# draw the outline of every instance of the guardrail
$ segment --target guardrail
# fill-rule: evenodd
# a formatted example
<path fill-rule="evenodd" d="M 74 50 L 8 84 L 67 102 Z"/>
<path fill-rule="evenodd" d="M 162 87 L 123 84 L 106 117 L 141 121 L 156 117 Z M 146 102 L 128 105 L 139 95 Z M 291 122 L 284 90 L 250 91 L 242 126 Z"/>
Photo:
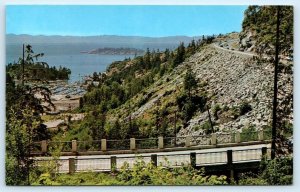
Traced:
<path fill-rule="evenodd" d="M 241 132 L 229 133 L 215 133 L 208 135 L 189 136 L 181 137 L 165 137 L 137 139 L 133 138 L 121 140 L 107 140 L 105 139 L 89 141 L 79 141 L 75 140 L 69 141 L 45 141 L 37 142 L 33 143 L 32 153 L 48 153 L 50 148 L 57 148 L 61 149 L 61 152 L 75 152 L 73 153 L 81 152 L 100 151 L 104 152 L 109 151 L 128 150 L 149 149 L 160 149 L 182 147 L 207 146 L 216 146 L 222 144 L 238 143 L 254 141 L 264 141 L 270 138 L 270 133 L 265 131 L 257 131 L 259 132 L 239 133 Z"/>
<path fill-rule="evenodd" d="M 48 165 L 50 161 L 55 161 L 57 164 L 57 173 L 69 173 L 93 171 L 96 172 L 103 172 L 117 170 L 115 171 L 121 170 L 122 166 L 126 163 L 128 164 L 128 169 L 132 169 L 135 163 L 139 161 L 144 161 L 145 165 L 151 163 L 155 166 L 159 166 L 171 168 L 179 167 L 183 165 L 190 165 L 195 168 L 216 165 L 230 165 L 229 168 L 232 168 L 231 164 L 235 164 L 249 162 L 257 162 L 261 161 L 262 157 L 267 157 L 267 159 L 270 159 L 270 149 L 269 151 L 266 146 L 261 148 L 251 149 L 236 150 L 232 150 L 209 152 L 194 152 L 182 154 L 154 154 L 139 156 L 130 155 L 128 156 L 115 156 L 95 158 L 78 158 L 58 159 L 54 160 L 46 159 L 34 160 L 34 165 L 38 167 Z"/>

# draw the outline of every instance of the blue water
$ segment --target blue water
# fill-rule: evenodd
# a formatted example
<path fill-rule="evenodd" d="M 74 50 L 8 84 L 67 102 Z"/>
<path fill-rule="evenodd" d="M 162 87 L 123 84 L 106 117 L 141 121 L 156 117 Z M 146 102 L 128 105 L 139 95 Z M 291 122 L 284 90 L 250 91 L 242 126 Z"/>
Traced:
<path fill-rule="evenodd" d="M 38 44 L 36 45 L 32 45 L 32 48 L 35 53 L 44 53 L 44 55 L 39 61 L 47 62 L 49 66 L 57 66 L 55 67 L 63 66 L 71 69 L 71 74 L 69 82 L 73 82 L 82 80 L 82 77 L 86 75 L 90 75 L 94 72 L 104 72 L 107 68 L 112 62 L 117 61 L 123 60 L 126 58 L 133 58 L 135 55 L 106 55 L 88 54 L 80 53 L 80 51 L 88 51 L 97 48 L 101 48 L 101 45 L 91 44 L 70 44 L 64 45 L 58 44 L 54 44 L 44 45 Z M 10 44 L 6 44 L 6 63 L 11 63 L 18 60 L 18 58 L 22 56 L 22 45 Z"/>

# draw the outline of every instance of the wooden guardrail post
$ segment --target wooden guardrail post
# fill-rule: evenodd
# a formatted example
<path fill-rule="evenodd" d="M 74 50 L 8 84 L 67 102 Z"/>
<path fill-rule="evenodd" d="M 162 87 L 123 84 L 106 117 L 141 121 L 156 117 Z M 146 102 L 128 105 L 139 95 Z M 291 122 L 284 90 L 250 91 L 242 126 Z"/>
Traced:
<path fill-rule="evenodd" d="M 47 141 L 46 140 L 42 140 L 41 143 L 41 147 L 42 153 L 46 153 L 47 151 Z"/>
<path fill-rule="evenodd" d="M 130 150 L 135 150 L 136 149 L 136 145 L 135 138 L 130 138 Z"/>
<path fill-rule="evenodd" d="M 233 159 L 232 150 L 227 150 L 227 164 L 229 172 L 229 176 L 230 182 L 234 182 L 234 174 L 233 163 Z"/>
<path fill-rule="evenodd" d="M 153 166 L 157 167 L 157 154 L 151 154 L 151 162 Z"/>
<path fill-rule="evenodd" d="M 77 141 L 76 140 L 72 140 L 72 152 L 77 152 Z"/>
<path fill-rule="evenodd" d="M 259 141 L 263 141 L 264 139 L 264 134 L 263 130 L 259 130 L 258 133 L 258 139 Z"/>
<path fill-rule="evenodd" d="M 267 147 L 262 147 L 262 154 L 263 156 L 267 154 Z"/>
<path fill-rule="evenodd" d="M 212 133 L 211 136 L 211 145 L 216 145 L 217 143 L 217 139 L 216 135 L 217 137 L 216 133 Z"/>
<path fill-rule="evenodd" d="M 237 131 L 235 134 L 235 143 L 240 143 L 241 141 L 240 132 Z"/>
<path fill-rule="evenodd" d="M 185 147 L 190 147 L 191 145 L 191 136 L 186 136 Z"/>
<path fill-rule="evenodd" d="M 158 137 L 158 147 L 159 149 L 163 149 L 164 148 L 164 144 L 163 137 L 159 136 L 161 137 Z"/>
<path fill-rule="evenodd" d="M 69 174 L 71 174 L 75 173 L 75 159 L 73 158 L 69 158 Z"/>
<path fill-rule="evenodd" d="M 196 168 L 196 153 L 195 152 L 191 152 L 190 155 L 190 162 L 192 167 L 195 168 Z"/>
<path fill-rule="evenodd" d="M 117 167 L 117 157 L 115 156 L 111 156 L 111 171 L 115 171 Z"/>
<path fill-rule="evenodd" d="M 106 139 L 101 139 L 101 151 L 106 151 L 107 149 L 107 143 Z"/>

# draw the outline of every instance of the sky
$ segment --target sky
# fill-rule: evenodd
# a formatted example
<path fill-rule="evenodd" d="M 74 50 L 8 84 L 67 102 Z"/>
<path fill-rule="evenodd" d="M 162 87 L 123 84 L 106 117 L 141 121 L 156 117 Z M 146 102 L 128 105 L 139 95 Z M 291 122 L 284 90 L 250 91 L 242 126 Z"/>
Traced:
<path fill-rule="evenodd" d="M 52 5 L 8 5 L 6 8 L 6 34 L 54 35 L 63 35 L 82 36 L 105 35 L 142 36 L 159 37 L 181 35 L 190 36 L 209 35 L 236 31 L 240 31 L 243 18 L 243 14 L 247 6 L 189 6 L 185 5 L 179 6 L 158 6 L 142 5 L 138 6 L 130 5 L 125 6 L 109 5 L 94 5 L 62 5 L 58 6 Z"/>

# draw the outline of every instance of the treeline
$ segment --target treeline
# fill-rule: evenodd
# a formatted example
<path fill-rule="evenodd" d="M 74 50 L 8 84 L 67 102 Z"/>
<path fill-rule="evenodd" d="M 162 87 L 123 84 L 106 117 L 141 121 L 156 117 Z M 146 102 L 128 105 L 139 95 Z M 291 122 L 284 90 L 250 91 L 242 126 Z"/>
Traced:
<path fill-rule="evenodd" d="M 47 63 L 39 61 L 37 60 L 45 54 L 39 53 L 41 54 L 34 54 L 34 53 L 31 46 L 27 45 L 25 50 L 24 67 L 23 69 L 23 57 L 22 59 L 21 57 L 17 63 L 11 63 L 6 66 L 6 71 L 13 79 L 22 80 L 24 74 L 24 80 L 27 81 L 53 80 L 68 80 L 71 73 L 71 70 L 65 67 L 61 67 L 57 68 L 55 66 L 51 67 L 49 67 Z"/>

